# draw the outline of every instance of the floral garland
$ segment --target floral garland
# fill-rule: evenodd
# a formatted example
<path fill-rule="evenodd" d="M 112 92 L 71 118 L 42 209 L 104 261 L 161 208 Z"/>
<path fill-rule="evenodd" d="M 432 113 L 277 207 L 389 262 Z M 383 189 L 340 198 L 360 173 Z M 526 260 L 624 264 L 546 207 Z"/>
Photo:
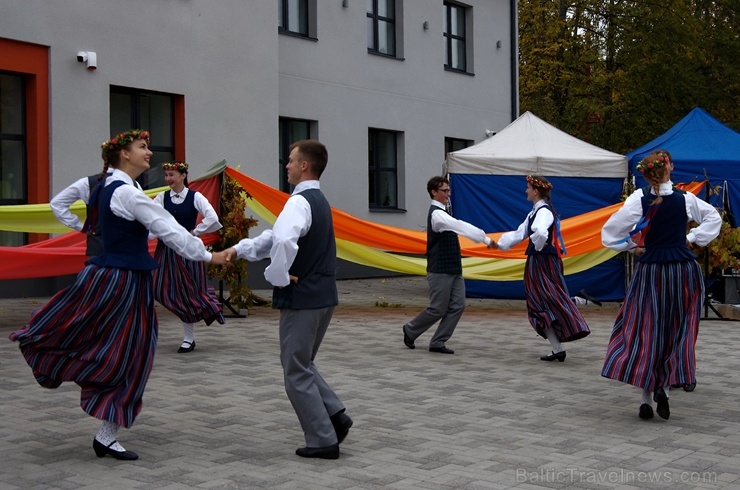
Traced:
<path fill-rule="evenodd" d="M 108 140 L 101 145 L 103 159 L 106 160 L 106 154 L 112 150 L 118 150 L 124 148 L 125 146 L 138 139 L 142 139 L 146 141 L 147 145 L 150 143 L 150 135 L 149 131 L 138 129 L 131 129 L 116 136 Z"/>
<path fill-rule="evenodd" d="M 176 170 L 182 173 L 188 173 L 188 163 L 177 161 L 173 162 L 169 162 L 162 165 L 163 170 L 167 171 L 170 170 Z"/>
<path fill-rule="evenodd" d="M 670 162 L 670 158 L 667 152 L 663 150 L 659 150 L 654 153 L 649 155 L 645 157 L 637 164 L 636 169 L 639 171 L 644 173 L 646 169 L 661 168 L 665 166 Z"/>
<path fill-rule="evenodd" d="M 534 188 L 538 188 L 547 190 L 548 189 L 552 189 L 553 187 L 552 183 L 545 181 L 539 179 L 531 175 L 527 175 L 526 178 L 527 182 Z"/>

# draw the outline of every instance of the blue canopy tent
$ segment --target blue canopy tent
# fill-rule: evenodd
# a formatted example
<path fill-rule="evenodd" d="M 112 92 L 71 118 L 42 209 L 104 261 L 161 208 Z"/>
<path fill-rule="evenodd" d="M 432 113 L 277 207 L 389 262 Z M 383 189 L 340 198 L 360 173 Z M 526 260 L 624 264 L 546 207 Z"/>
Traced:
<path fill-rule="evenodd" d="M 634 171 L 636 165 L 645 156 L 657 149 L 664 149 L 670 152 L 675 165 L 671 179 L 676 183 L 687 183 L 693 181 L 702 181 L 708 178 L 711 187 L 721 186 L 722 191 L 720 195 L 711 197 L 710 202 L 721 209 L 727 202 L 730 209 L 725 209 L 732 217 L 732 210 L 740 211 L 740 134 L 717 120 L 700 108 L 695 108 L 665 133 L 651 141 L 627 154 L 630 168 Z M 648 185 L 640 176 L 636 182 L 637 187 Z M 733 221 L 739 217 L 734 215 Z"/>
<path fill-rule="evenodd" d="M 626 157 L 597 147 L 569 135 L 538 118 L 530 112 L 526 112 L 497 134 L 476 145 L 449 153 L 445 166 L 452 187 L 451 202 L 452 212 L 455 217 L 472 223 L 488 232 L 516 230 L 533 206 L 525 198 L 525 175 L 535 173 L 546 176 L 553 184 L 553 206 L 562 219 L 568 218 L 620 202 L 623 184 L 628 172 Z M 566 276 L 566 282 L 571 293 L 584 289 L 599 299 L 616 300 L 625 297 L 624 262 L 617 257 L 583 272 Z M 523 281 L 488 281 L 466 280 L 466 289 L 468 297 L 499 298 L 524 298 Z"/>

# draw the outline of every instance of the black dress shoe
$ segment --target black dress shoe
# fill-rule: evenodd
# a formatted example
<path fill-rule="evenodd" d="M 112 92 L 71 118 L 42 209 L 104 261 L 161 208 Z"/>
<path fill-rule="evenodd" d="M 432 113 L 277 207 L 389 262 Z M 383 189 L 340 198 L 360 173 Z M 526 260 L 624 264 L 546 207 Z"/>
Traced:
<path fill-rule="evenodd" d="M 696 386 L 696 382 L 692 382 L 694 383 L 689 383 L 683 386 L 684 391 L 688 392 L 692 392 L 695 390 Z"/>
<path fill-rule="evenodd" d="M 339 444 L 334 444 L 330 446 L 320 447 L 304 447 L 296 449 L 296 455 L 307 458 L 332 459 L 339 459 Z"/>
<path fill-rule="evenodd" d="M 178 349 L 177 353 L 187 353 L 193 351 L 195 347 L 195 341 L 183 341 L 184 344 L 190 344 L 186 347 L 182 347 L 182 346 Z"/>
<path fill-rule="evenodd" d="M 656 411 L 661 418 L 665 419 L 669 419 L 670 411 L 668 402 L 668 398 L 663 388 L 661 387 L 654 392 L 654 396 L 653 398 L 657 405 Z"/>
<path fill-rule="evenodd" d="M 415 349 L 415 345 L 414 340 L 410 338 L 406 332 L 405 327 L 406 326 L 402 327 L 402 328 L 404 336 L 404 344 L 410 349 Z"/>
<path fill-rule="evenodd" d="M 551 352 L 549 355 L 540 357 L 540 360 L 547 361 L 554 361 L 556 360 L 563 363 L 566 357 L 566 351 L 562 351 L 558 353 Z"/>
<path fill-rule="evenodd" d="M 337 436 L 337 444 L 339 444 L 345 439 L 348 434 L 349 430 L 353 425 L 353 420 L 349 416 L 345 414 L 344 409 L 329 417 L 334 428 L 335 432 Z"/>
<path fill-rule="evenodd" d="M 445 346 L 441 346 L 443 347 L 430 347 L 429 350 L 431 352 L 441 353 L 448 354 L 454 354 L 454 350 L 450 349 Z"/>
<path fill-rule="evenodd" d="M 638 414 L 641 419 L 645 420 L 652 419 L 654 416 L 653 408 L 648 404 L 644 403 L 640 406 Z"/>
<path fill-rule="evenodd" d="M 595 304 L 598 306 L 602 306 L 602 304 L 600 301 L 589 294 L 583 289 L 574 295 L 581 298 L 587 301 Z"/>
<path fill-rule="evenodd" d="M 104 457 L 106 455 L 110 455 L 116 459 L 123 460 L 138 460 L 138 455 L 131 451 L 117 451 L 109 447 L 118 442 L 114 440 L 110 445 L 106 446 L 100 442 L 96 439 L 94 439 L 93 448 L 97 457 L 100 458 Z"/>

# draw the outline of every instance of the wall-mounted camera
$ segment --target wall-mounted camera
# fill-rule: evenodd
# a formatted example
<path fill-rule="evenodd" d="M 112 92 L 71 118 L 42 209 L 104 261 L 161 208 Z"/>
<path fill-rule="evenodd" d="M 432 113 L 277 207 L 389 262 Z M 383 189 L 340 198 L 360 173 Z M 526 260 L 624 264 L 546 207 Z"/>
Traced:
<path fill-rule="evenodd" d="M 81 51 L 77 53 L 77 62 L 85 62 L 88 70 L 95 70 L 97 67 L 97 57 L 96 52 L 88 51 Z"/>

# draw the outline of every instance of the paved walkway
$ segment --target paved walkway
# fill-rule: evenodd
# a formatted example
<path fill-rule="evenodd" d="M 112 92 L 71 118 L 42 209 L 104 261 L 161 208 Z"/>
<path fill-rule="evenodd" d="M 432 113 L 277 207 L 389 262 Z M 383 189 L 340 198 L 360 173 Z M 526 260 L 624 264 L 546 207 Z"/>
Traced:
<path fill-rule="evenodd" d="M 72 383 L 50 391 L 36 385 L 15 344 L 5 340 L 44 299 L 0 299 L 0 489 L 182 489 L 331 489 L 740 488 L 740 323 L 703 320 L 698 345 L 698 386 L 695 392 L 672 391 L 670 420 L 638 420 L 639 390 L 600 377 L 600 370 L 617 305 L 582 308 L 593 334 L 568 346 L 565 363 L 543 363 L 537 358 L 549 351 L 547 342 L 533 334 L 522 302 L 472 299 L 449 345 L 455 355 L 433 354 L 424 349 L 429 333 L 420 338 L 414 351 L 402 344 L 401 325 L 426 305 L 426 284 L 423 277 L 340 281 L 340 304 L 318 358 L 318 366 L 346 403 L 355 424 L 343 446 L 339 461 L 301 459 L 293 451 L 304 443 L 301 430 L 283 389 L 277 338 L 277 312 L 267 308 L 256 308 L 247 319 L 228 318 L 226 326 L 196 327 L 197 350 L 189 354 L 176 354 L 182 331 L 175 317 L 160 308 L 160 341 L 142 412 L 131 430 L 121 429 L 120 442 L 141 456 L 132 464 L 94 456 L 90 443 L 100 424 L 79 409 L 79 389 Z"/>

